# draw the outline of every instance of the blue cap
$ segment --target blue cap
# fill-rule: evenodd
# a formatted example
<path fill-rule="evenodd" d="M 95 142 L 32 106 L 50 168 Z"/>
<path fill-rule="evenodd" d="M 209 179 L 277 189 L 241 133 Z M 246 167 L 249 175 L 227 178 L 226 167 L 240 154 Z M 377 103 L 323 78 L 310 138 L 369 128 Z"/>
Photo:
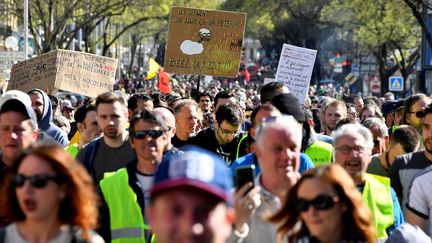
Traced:
<path fill-rule="evenodd" d="M 220 157 L 208 151 L 192 146 L 186 146 L 181 149 L 185 152 L 180 155 L 174 156 L 164 159 L 159 166 L 155 175 L 154 184 L 151 190 L 151 195 L 152 197 L 162 191 L 184 186 L 196 188 L 213 195 L 229 203 L 232 201 L 231 190 L 233 186 L 231 171 Z"/>

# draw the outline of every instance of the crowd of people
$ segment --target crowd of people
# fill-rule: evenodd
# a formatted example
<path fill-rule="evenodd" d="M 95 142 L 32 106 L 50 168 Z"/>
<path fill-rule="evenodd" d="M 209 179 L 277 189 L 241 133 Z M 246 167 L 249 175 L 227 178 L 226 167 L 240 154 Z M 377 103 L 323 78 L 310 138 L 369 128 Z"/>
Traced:
<path fill-rule="evenodd" d="M 101 94 L 94 99 L 61 98 L 38 89 L 26 93 L 16 90 L 7 91 L 0 98 L 0 188 L 3 193 L 0 199 L 0 242 L 291 242 L 431 242 L 432 226 L 430 221 L 432 202 L 428 189 L 432 184 L 432 98 L 424 94 L 415 94 L 403 100 L 396 100 L 391 92 L 379 97 L 344 96 L 340 98 L 310 94 L 302 105 L 285 84 L 278 82 L 243 87 L 235 85 L 224 88 L 217 82 L 194 92 L 175 91 L 167 94 L 136 91 L 129 94 L 116 90 Z M 246 168 L 251 170 L 251 179 L 241 184 L 239 171 Z"/>

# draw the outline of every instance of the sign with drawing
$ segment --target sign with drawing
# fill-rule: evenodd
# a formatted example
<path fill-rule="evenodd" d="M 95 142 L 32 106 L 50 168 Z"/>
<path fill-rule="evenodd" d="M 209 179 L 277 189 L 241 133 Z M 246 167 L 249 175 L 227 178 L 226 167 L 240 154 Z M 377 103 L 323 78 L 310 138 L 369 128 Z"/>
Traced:
<path fill-rule="evenodd" d="M 165 53 L 164 70 L 168 72 L 182 74 L 192 74 L 216 76 L 233 77 L 237 76 L 239 67 L 246 20 L 246 14 L 237 12 L 207 10 L 178 7 L 172 7 L 169 20 L 167 44 Z"/>

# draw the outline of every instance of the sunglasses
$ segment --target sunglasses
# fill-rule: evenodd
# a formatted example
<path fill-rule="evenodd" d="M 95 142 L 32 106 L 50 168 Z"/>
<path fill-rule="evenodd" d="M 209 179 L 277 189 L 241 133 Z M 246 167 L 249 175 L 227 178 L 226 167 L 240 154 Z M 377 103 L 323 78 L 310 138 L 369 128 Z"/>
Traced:
<path fill-rule="evenodd" d="M 416 114 L 414 115 L 418 118 L 423 118 L 425 114 L 426 113 L 422 110 L 423 111 L 411 112 L 406 112 L 410 114 Z"/>
<path fill-rule="evenodd" d="M 143 139 L 148 135 L 153 138 L 155 139 L 161 136 L 164 132 L 161 130 L 157 130 L 151 129 L 153 130 L 147 130 L 135 131 L 132 135 L 133 138 L 138 139 Z"/>
<path fill-rule="evenodd" d="M 301 212 L 307 212 L 309 208 L 311 205 L 317 210 L 326 210 L 332 208 L 339 200 L 340 199 L 336 196 L 331 196 L 323 194 L 319 195 L 314 199 L 312 200 L 301 199 L 303 198 L 298 198 L 295 203 L 295 207 L 296 211 Z"/>
<path fill-rule="evenodd" d="M 32 186 L 36 188 L 44 188 L 50 180 L 51 180 L 60 185 L 61 181 L 60 177 L 43 174 L 39 174 L 30 176 L 26 176 L 22 174 L 17 174 L 12 177 L 12 182 L 15 187 L 23 187 L 25 183 L 26 180 L 29 180 Z"/>

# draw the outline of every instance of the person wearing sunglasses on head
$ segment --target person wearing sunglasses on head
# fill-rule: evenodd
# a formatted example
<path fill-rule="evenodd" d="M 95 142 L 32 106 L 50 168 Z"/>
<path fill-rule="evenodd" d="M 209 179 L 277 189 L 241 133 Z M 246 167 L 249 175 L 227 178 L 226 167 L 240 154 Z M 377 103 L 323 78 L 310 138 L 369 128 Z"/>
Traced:
<path fill-rule="evenodd" d="M 21 155 L 11 169 L 11 173 L 7 178 L 0 202 L 1 213 L 11 218 L 13 222 L 0 231 L 0 242 L 103 242 L 103 238 L 91 231 L 96 227 L 98 214 L 97 208 L 98 198 L 92 179 L 83 167 L 58 145 L 38 142 Z"/>
<path fill-rule="evenodd" d="M 305 172 L 297 183 L 288 193 L 284 203 L 280 210 L 269 218 L 270 221 L 278 225 L 277 236 L 279 242 L 375 242 L 376 240 L 372 217 L 371 213 L 363 202 L 361 194 L 359 194 L 353 181 L 343 168 L 338 165 L 328 165 L 315 168 Z M 301 222 L 300 227 L 296 226 Z"/>
<path fill-rule="evenodd" d="M 352 178 L 358 189 L 362 194 L 362 197 L 365 203 L 371 211 L 374 219 L 377 240 L 384 241 L 392 231 L 399 226 L 404 223 L 404 219 L 400 205 L 395 192 L 391 187 L 389 178 L 366 173 L 367 168 L 371 160 L 372 149 L 374 145 L 373 142 L 373 137 L 369 129 L 359 124 L 347 124 L 342 126 L 333 132 L 334 144 L 334 162 L 344 168 Z"/>
<path fill-rule="evenodd" d="M 147 214 L 145 212 L 150 203 L 150 190 L 153 185 L 154 175 L 159 165 L 162 160 L 164 149 L 169 138 L 168 130 L 161 116 L 157 113 L 153 111 L 143 110 L 138 110 L 133 116 L 130 122 L 130 143 L 136 155 L 137 159 L 128 162 L 126 167 L 120 169 L 113 173 L 106 173 L 103 180 L 100 181 L 100 187 L 103 200 L 101 211 L 101 227 L 99 231 L 106 242 L 152 242 L 153 236 L 149 230 Z"/>

